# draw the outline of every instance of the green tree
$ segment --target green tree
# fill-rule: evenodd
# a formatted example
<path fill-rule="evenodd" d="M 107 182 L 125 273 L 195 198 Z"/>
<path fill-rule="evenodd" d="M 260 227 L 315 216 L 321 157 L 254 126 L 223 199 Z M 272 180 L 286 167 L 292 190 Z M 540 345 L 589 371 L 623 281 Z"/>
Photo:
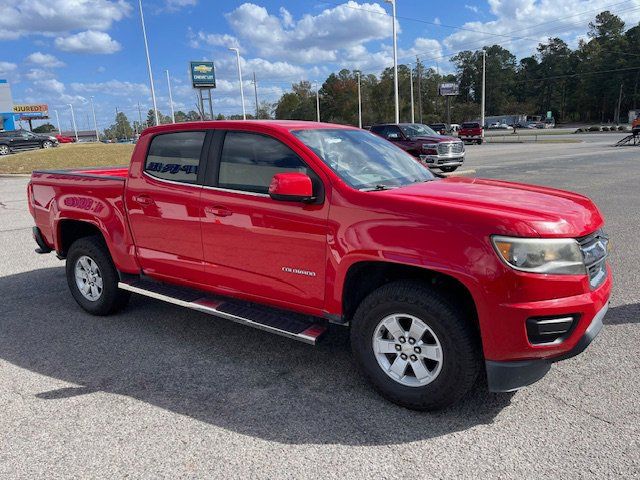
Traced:
<path fill-rule="evenodd" d="M 49 133 L 57 131 L 56 127 L 50 123 L 46 123 L 44 124 L 39 126 L 33 129 L 34 134 L 35 133 Z"/>

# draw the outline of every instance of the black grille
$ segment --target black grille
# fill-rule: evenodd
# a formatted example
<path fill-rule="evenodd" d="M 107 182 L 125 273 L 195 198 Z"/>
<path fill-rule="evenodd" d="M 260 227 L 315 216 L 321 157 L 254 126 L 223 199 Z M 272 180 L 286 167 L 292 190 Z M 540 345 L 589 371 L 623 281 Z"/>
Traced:
<path fill-rule="evenodd" d="M 602 284 L 606 277 L 606 261 L 608 254 L 608 247 L 609 239 L 601 229 L 591 234 L 578 239 L 589 277 L 591 288 L 595 288 Z"/>

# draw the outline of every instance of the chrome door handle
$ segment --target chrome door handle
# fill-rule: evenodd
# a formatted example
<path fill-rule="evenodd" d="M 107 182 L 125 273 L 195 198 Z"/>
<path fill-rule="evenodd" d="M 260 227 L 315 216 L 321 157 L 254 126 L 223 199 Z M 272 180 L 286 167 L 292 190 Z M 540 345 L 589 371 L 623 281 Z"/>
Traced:
<path fill-rule="evenodd" d="M 220 217 L 226 217 L 232 215 L 232 212 L 225 207 L 219 206 L 209 206 L 205 207 L 205 213 Z"/>

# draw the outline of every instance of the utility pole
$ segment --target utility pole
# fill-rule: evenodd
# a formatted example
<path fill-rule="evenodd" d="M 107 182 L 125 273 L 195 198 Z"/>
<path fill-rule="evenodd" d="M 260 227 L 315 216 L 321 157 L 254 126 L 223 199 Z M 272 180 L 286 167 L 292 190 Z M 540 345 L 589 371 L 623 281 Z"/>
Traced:
<path fill-rule="evenodd" d="M 418 92 L 418 104 L 419 120 L 422 125 L 423 121 L 422 101 L 421 88 L 421 64 L 418 57 L 416 57 L 417 73 L 418 78 L 417 82 Z"/>
<path fill-rule="evenodd" d="M 142 29 L 144 41 L 147 63 L 153 106 L 155 120 L 155 124 L 158 125 L 160 124 L 159 117 L 156 100 L 154 84 L 149 51 L 143 12 L 142 5 L 142 0 L 139 0 L 139 7 Z"/>
<path fill-rule="evenodd" d="M 93 116 L 94 127 L 96 135 L 96 141 L 98 142 L 100 141 L 99 136 L 95 111 L 94 105 L 93 96 L 90 96 L 91 107 Z"/>
<path fill-rule="evenodd" d="M 316 85 L 316 108 L 317 118 L 317 122 L 320 122 L 320 113 L 319 94 L 319 90 L 317 82 Z"/>
<path fill-rule="evenodd" d="M 398 124 L 399 122 L 399 103 L 398 80 L 397 48 L 396 16 L 396 0 L 384 0 L 392 5 L 392 16 L 393 26 L 392 30 L 393 38 L 393 46 L 394 68 L 394 87 L 395 109 L 395 123 Z"/>
<path fill-rule="evenodd" d="M 242 75 L 240 60 L 239 49 L 234 47 L 228 49 L 236 53 L 237 63 L 237 67 L 239 80 L 241 97 L 243 117 L 243 120 L 246 120 L 246 116 L 244 96 L 243 86 Z"/>
<path fill-rule="evenodd" d="M 143 125 L 142 118 L 140 102 L 138 100 L 137 104 L 139 117 L 139 126 L 142 130 L 143 129 Z"/>
<path fill-rule="evenodd" d="M 616 125 L 619 125 L 620 120 L 621 106 L 623 83 L 620 84 L 619 94 L 616 112 L 616 117 L 615 122 L 616 120 Z"/>
<path fill-rule="evenodd" d="M 358 101 L 358 122 L 359 128 L 362 128 L 362 110 L 361 89 L 361 73 L 362 72 L 358 71 L 356 73 L 357 77 L 357 81 Z"/>
<path fill-rule="evenodd" d="M 412 68 L 412 65 L 413 64 L 409 63 L 410 75 L 410 90 L 411 112 L 411 123 L 415 123 L 414 102 L 413 78 Z"/>
<path fill-rule="evenodd" d="M 481 103 L 481 118 L 482 136 L 484 139 L 485 125 L 485 105 L 486 83 L 486 50 L 483 49 L 482 52 L 483 56 L 482 65 L 482 80 Z"/>
<path fill-rule="evenodd" d="M 74 130 L 76 142 L 78 142 L 78 133 L 76 124 L 74 111 L 72 103 L 67 105 L 70 107 L 72 119 L 72 122 Z"/>
<path fill-rule="evenodd" d="M 175 114 L 173 101 L 172 96 L 172 92 L 170 79 L 169 70 L 165 70 L 166 74 L 168 87 L 169 97 L 170 106 L 172 121 L 172 123 L 176 124 L 175 118 Z"/>
<path fill-rule="evenodd" d="M 56 110 L 54 110 L 56 116 L 56 120 L 58 128 L 59 134 L 62 135 L 61 127 L 59 118 L 58 111 Z"/>
<path fill-rule="evenodd" d="M 254 89 L 255 101 L 256 115 L 255 116 L 257 120 L 259 117 L 259 105 L 258 101 L 257 84 L 255 70 L 253 73 L 253 83 Z"/>

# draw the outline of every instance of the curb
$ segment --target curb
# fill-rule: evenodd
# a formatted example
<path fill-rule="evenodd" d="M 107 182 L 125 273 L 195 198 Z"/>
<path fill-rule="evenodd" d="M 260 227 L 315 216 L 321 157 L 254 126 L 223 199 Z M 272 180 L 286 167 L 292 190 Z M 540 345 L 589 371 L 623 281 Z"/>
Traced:
<path fill-rule="evenodd" d="M 30 172 L 29 174 L 0 174 L 0 178 L 27 178 L 31 177 L 31 176 Z"/>

